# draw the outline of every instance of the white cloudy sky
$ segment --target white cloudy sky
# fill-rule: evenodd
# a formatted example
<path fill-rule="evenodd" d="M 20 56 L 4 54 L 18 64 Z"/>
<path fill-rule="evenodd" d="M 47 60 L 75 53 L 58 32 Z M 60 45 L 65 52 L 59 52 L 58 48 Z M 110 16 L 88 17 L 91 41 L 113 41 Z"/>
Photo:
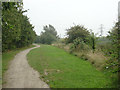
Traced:
<path fill-rule="evenodd" d="M 46 25 L 50 24 L 54 26 L 56 29 L 59 35 L 61 35 L 61 37 L 64 37 L 66 34 L 66 29 L 69 28 L 75 24 L 77 24 L 84 25 L 86 28 L 91 29 L 96 33 L 98 33 L 100 30 L 100 24 L 103 24 L 104 26 L 104 35 L 108 34 L 107 33 L 113 26 L 117 20 L 118 10 L 118 1 L 120 0 L 23 0 L 24 5 L 24 9 L 29 9 L 27 13 L 26 13 L 29 18 L 30 18 L 30 22 L 36 27 L 34 29 L 39 36 L 41 34 L 39 33 L 43 30 L 43 26 Z"/>

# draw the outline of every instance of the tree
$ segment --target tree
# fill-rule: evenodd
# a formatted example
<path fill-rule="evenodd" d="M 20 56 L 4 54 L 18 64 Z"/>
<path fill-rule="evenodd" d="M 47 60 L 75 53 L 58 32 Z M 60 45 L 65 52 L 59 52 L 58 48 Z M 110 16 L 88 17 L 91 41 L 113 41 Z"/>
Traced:
<path fill-rule="evenodd" d="M 88 41 L 87 37 L 90 35 L 89 31 L 85 28 L 84 27 L 84 26 L 83 26 L 78 25 L 74 26 L 69 29 L 67 29 L 67 33 L 68 37 L 67 39 L 67 43 L 73 43 L 73 41 L 77 38 L 79 38 L 85 42 L 83 43 L 87 43 Z"/>
<path fill-rule="evenodd" d="M 23 15 L 24 12 L 27 12 L 22 10 L 23 4 L 19 2 L 3 2 L 2 5 L 3 9 L 2 10 L 2 48 L 3 46 L 2 51 L 12 50 L 13 49 L 22 47 L 30 45 L 34 40 L 35 38 L 35 32 L 33 30 L 33 26 L 31 25 L 27 16 Z"/>
<path fill-rule="evenodd" d="M 120 41 L 119 34 L 120 30 L 119 29 L 119 22 L 117 23 L 116 24 L 110 32 L 109 30 L 109 35 L 107 36 L 111 41 L 111 48 L 109 50 L 110 54 L 109 54 L 111 58 L 110 59 L 108 63 L 108 67 L 110 68 L 112 72 L 116 72 L 120 71 L 120 67 L 119 69 L 120 64 L 119 64 L 118 60 L 120 60 L 119 55 L 120 42 L 118 41 Z"/>
<path fill-rule="evenodd" d="M 90 36 L 91 38 L 91 40 L 90 40 L 93 51 L 93 54 L 95 50 L 96 40 L 95 34 L 92 32 Z"/>
<path fill-rule="evenodd" d="M 54 27 L 51 25 L 47 26 L 47 25 L 43 27 L 44 32 L 41 33 L 40 37 L 39 41 L 40 39 L 40 43 L 45 44 L 50 44 L 55 41 L 56 41 L 58 37 L 57 34 L 57 33 Z"/>
<path fill-rule="evenodd" d="M 96 48 L 96 44 L 99 37 L 96 36 L 98 33 L 95 34 L 91 29 L 90 31 L 90 35 L 86 38 L 88 39 L 88 43 L 87 44 L 92 48 L 93 52 L 93 54 Z M 101 38 L 101 37 L 100 36 L 100 38 Z"/>
<path fill-rule="evenodd" d="M 35 43 L 40 43 L 40 36 L 37 36 L 36 34 Z"/>
<path fill-rule="evenodd" d="M 116 23 L 116 24 L 110 32 L 109 30 L 109 35 L 107 36 L 111 41 L 112 46 L 111 49 L 111 54 L 114 54 L 117 60 L 118 56 L 118 47 L 120 43 L 117 41 L 119 41 L 118 38 L 118 25 L 117 24 L 119 23 Z"/>

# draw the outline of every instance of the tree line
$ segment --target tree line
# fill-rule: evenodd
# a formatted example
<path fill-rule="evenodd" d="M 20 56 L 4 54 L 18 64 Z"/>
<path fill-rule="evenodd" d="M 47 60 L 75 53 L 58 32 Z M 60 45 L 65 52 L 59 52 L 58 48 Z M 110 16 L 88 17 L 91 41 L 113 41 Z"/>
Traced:
<path fill-rule="evenodd" d="M 116 25 L 107 33 L 110 33 L 106 36 L 96 36 L 96 35 L 92 30 L 88 30 L 88 29 L 81 25 L 75 25 L 71 27 L 68 29 L 67 30 L 67 34 L 66 32 L 67 37 L 62 39 L 57 36 L 57 32 L 53 26 L 51 25 L 47 26 L 47 25 L 43 27 L 43 31 L 40 36 L 36 36 L 36 38 L 35 42 L 37 43 L 48 44 L 52 44 L 53 42 L 57 42 L 57 44 L 60 40 L 62 44 L 63 43 L 67 45 L 71 44 L 70 49 L 70 51 L 71 53 L 75 51 L 80 51 L 80 50 L 84 52 L 92 50 L 93 53 L 95 53 L 95 51 L 103 52 L 105 56 L 106 56 L 110 57 L 108 61 L 107 62 L 106 67 L 112 72 L 117 72 L 119 71 L 118 68 L 119 65 L 118 60 L 120 56 L 119 55 L 119 49 L 120 45 L 119 41 L 120 41 L 119 37 L 119 33 L 120 31 L 118 27 L 118 23 L 116 23 Z"/>
<path fill-rule="evenodd" d="M 32 24 L 30 24 L 29 19 L 26 15 L 23 14 L 28 11 L 24 10 L 23 9 L 23 3 L 21 2 L 3 2 L 2 5 L 2 49 L 3 53 L 5 51 L 12 50 L 12 49 L 24 47 L 29 45 L 33 43 L 34 40 L 36 35 L 35 31 L 33 31 L 33 30 L 34 26 L 33 28 Z"/>

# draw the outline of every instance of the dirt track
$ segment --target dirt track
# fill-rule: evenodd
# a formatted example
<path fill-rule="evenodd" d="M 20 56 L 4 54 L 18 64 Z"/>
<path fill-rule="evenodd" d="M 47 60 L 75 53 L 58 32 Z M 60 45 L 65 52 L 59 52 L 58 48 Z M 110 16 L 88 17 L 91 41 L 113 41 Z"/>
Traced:
<path fill-rule="evenodd" d="M 46 83 L 41 80 L 40 80 L 39 76 L 40 77 L 39 73 L 29 66 L 29 64 L 28 64 L 26 56 L 29 51 L 35 48 L 40 47 L 39 45 L 36 45 L 36 47 L 25 50 L 19 53 L 15 56 L 14 61 L 13 59 L 10 63 L 9 68 L 6 72 L 4 78 L 3 82 L 4 81 L 6 82 L 3 86 L 3 88 L 49 88 L 49 87 Z"/>

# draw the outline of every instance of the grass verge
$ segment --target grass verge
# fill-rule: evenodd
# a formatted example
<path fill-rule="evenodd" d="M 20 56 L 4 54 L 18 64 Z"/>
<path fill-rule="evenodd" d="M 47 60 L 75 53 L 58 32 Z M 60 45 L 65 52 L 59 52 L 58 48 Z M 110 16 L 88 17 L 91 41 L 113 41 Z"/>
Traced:
<path fill-rule="evenodd" d="M 49 84 L 48 85 L 52 88 L 104 88 L 113 87 L 109 85 L 112 83 L 111 82 L 110 78 L 107 77 L 104 73 L 99 71 L 88 62 L 81 59 L 75 56 L 70 54 L 59 48 L 53 46 L 45 45 L 41 45 L 41 47 L 39 48 L 34 49 L 29 52 L 27 56 L 29 64 L 36 70 L 41 74 L 41 79 L 42 79 Z"/>

